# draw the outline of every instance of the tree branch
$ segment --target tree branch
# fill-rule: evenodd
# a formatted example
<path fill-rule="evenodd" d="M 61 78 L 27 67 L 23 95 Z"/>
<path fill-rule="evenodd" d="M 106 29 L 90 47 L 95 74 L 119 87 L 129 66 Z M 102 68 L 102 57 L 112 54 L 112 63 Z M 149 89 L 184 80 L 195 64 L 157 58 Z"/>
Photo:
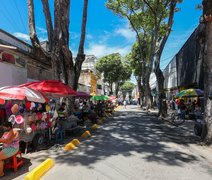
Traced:
<path fill-rule="evenodd" d="M 52 50 L 52 46 L 53 34 L 53 28 L 51 16 L 49 6 L 48 0 L 42 0 L 44 14 L 45 16 L 46 24 L 48 36 L 49 48 L 50 52 Z"/>
<path fill-rule="evenodd" d="M 30 37 L 32 44 L 33 48 L 34 47 L 33 51 L 34 49 L 34 54 L 36 57 L 36 58 L 40 59 L 45 60 L 49 59 L 50 55 L 41 47 L 40 42 L 37 36 L 35 26 L 34 8 L 34 5 L 33 0 L 28 0 L 28 11 L 29 31 Z"/>
<path fill-rule="evenodd" d="M 145 4 L 149 7 L 153 14 L 156 15 L 156 13 L 153 8 L 152 8 L 150 4 L 147 0 L 143 0 Z"/>
<path fill-rule="evenodd" d="M 160 45 L 159 49 L 157 53 L 160 58 L 163 51 L 165 45 L 170 33 L 171 33 L 172 25 L 173 25 L 174 15 L 176 4 L 177 3 L 176 0 L 172 0 L 171 4 L 170 5 L 170 9 L 168 21 L 167 25 L 168 23 L 168 28 L 165 35 L 162 40 L 160 44 Z"/>
<path fill-rule="evenodd" d="M 84 55 L 84 46 L 86 31 L 87 16 L 88 0 L 84 0 L 83 15 L 82 20 L 81 33 L 80 42 L 78 50 L 78 54 L 80 55 Z"/>
<path fill-rule="evenodd" d="M 28 18 L 29 27 L 29 31 L 30 37 L 33 47 L 40 48 L 40 43 L 38 38 L 36 34 L 35 24 L 34 9 L 34 5 L 33 0 L 28 0 L 28 14 L 29 20 Z"/>

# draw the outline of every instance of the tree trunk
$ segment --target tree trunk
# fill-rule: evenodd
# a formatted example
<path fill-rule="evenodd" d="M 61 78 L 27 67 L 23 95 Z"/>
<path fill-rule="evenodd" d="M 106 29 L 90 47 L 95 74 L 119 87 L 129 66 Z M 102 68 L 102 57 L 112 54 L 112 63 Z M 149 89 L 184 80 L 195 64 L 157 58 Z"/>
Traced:
<path fill-rule="evenodd" d="M 207 128 L 207 132 L 204 142 L 209 145 L 210 144 L 212 144 L 212 1 L 210 0 L 203 0 L 203 17 L 206 24 L 205 44 L 204 53 L 204 60 L 203 58 L 204 66 L 204 91 L 205 97 L 204 95 L 205 103 L 205 111 L 204 115 L 206 123 Z"/>
<path fill-rule="evenodd" d="M 51 16 L 49 7 L 48 0 L 42 0 L 43 8 L 47 29 L 49 45 L 49 50 L 50 50 L 49 54 L 43 50 L 37 37 L 35 29 L 34 11 L 34 7 L 33 0 L 28 0 L 28 9 L 29 23 L 30 37 L 32 42 L 33 48 L 34 53 L 36 58 L 46 60 L 50 60 L 52 64 L 52 75 L 53 79 L 60 80 L 69 85 L 75 90 L 77 90 L 79 77 L 80 76 L 81 68 L 82 64 L 85 59 L 84 48 L 86 29 L 87 14 L 88 0 L 84 0 L 84 4 L 83 13 L 81 35 L 80 42 L 77 56 L 75 66 L 73 60 L 72 53 L 69 49 L 69 35 L 70 13 L 70 0 L 54 0 L 54 22 L 52 23 Z M 70 113 L 73 107 L 73 97 L 68 102 L 68 113 Z M 54 29 L 52 25 L 54 24 Z"/>
<path fill-rule="evenodd" d="M 46 25 L 48 37 L 48 44 L 49 50 L 51 53 L 52 48 L 53 32 L 53 28 L 51 16 L 50 10 L 48 2 L 48 0 L 42 0 L 44 14 L 45 14 L 46 21 Z"/>
<path fill-rule="evenodd" d="M 144 87 L 144 106 L 148 108 L 146 109 L 148 109 L 153 107 L 153 98 L 151 93 L 151 89 L 149 84 L 150 72 L 149 73 L 145 73 L 145 77 L 143 81 Z"/>
<path fill-rule="evenodd" d="M 142 106 L 143 104 L 143 92 L 141 82 L 141 76 L 138 76 L 136 80 L 137 80 L 138 89 L 139 93 L 139 105 Z"/>
<path fill-rule="evenodd" d="M 118 81 L 116 84 L 115 92 L 115 96 L 118 97 L 118 92 L 120 87 L 120 83 Z"/>
<path fill-rule="evenodd" d="M 32 52 L 33 54 L 36 58 L 37 59 L 42 62 L 51 62 L 50 55 L 46 52 L 45 52 L 41 46 L 38 38 L 36 32 L 35 25 L 34 8 L 34 4 L 33 0 L 28 0 L 28 18 L 29 34 L 30 38 L 33 48 L 33 52 Z"/>
<path fill-rule="evenodd" d="M 158 116 L 162 115 L 160 116 L 164 117 L 167 116 L 167 105 L 165 100 L 166 98 L 164 90 L 164 77 L 162 72 L 160 68 L 160 61 L 162 53 L 166 43 L 171 31 L 173 23 L 174 16 L 176 4 L 178 2 L 175 0 L 173 0 L 170 5 L 170 8 L 168 21 L 167 26 L 168 24 L 167 30 L 165 34 L 160 41 L 159 49 L 156 55 L 155 68 L 155 74 L 157 79 L 157 83 L 159 94 L 159 100 L 158 98 L 159 104 L 159 111 Z"/>
<path fill-rule="evenodd" d="M 110 91 L 109 95 L 113 94 L 113 83 L 110 83 Z"/>
<path fill-rule="evenodd" d="M 158 98 L 159 104 L 159 111 L 158 116 L 166 117 L 167 115 L 167 109 L 166 98 L 164 90 L 164 78 L 163 73 L 160 68 L 159 68 L 155 70 L 156 77 L 157 79 L 159 94 L 159 100 Z"/>

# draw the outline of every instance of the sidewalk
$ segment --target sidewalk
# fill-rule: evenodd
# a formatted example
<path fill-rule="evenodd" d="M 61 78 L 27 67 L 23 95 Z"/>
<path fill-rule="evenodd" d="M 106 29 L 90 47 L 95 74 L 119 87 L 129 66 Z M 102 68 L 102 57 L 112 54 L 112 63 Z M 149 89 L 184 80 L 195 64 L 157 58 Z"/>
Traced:
<path fill-rule="evenodd" d="M 172 126 L 177 128 L 174 129 L 178 129 L 180 136 L 189 138 L 192 142 L 194 142 L 198 145 L 202 146 L 204 150 L 205 147 L 207 149 L 208 147 L 211 152 L 212 150 L 212 145 L 208 146 L 204 146 L 202 141 L 200 137 L 194 134 L 194 119 L 186 119 L 185 122 L 177 127 L 170 123 L 170 120 L 172 111 L 168 111 L 168 116 L 162 120 L 160 121 L 163 123 L 167 125 L 168 126 Z M 144 112 L 148 114 L 149 115 L 157 117 L 159 119 L 157 116 L 158 114 L 158 109 L 151 109 L 147 110 L 141 110 Z"/>

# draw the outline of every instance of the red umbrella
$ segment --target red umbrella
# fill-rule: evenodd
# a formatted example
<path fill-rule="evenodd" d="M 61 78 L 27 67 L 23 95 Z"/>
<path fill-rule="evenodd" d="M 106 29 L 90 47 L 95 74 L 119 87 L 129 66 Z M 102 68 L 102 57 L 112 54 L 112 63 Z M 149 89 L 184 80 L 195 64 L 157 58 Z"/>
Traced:
<path fill-rule="evenodd" d="M 46 96 L 55 97 L 63 97 L 72 96 L 76 96 L 77 92 L 74 90 L 69 86 L 59 81 L 55 80 L 46 80 L 42 81 L 30 82 L 20 85 L 22 87 L 28 87 L 32 89 L 34 89 L 40 91 L 46 95 Z"/>
<path fill-rule="evenodd" d="M 77 93 L 76 97 L 89 98 L 91 97 L 91 95 L 84 92 L 77 92 Z"/>
<path fill-rule="evenodd" d="M 110 100 L 115 100 L 116 98 L 116 97 L 112 95 L 110 96 L 109 97 Z"/>
<path fill-rule="evenodd" d="M 0 99 L 0 104 L 4 104 L 5 102 L 5 100 L 4 99 Z"/>
<path fill-rule="evenodd" d="M 41 103 L 45 103 L 47 100 L 47 99 L 43 94 L 38 91 L 25 87 L 13 86 L 8 86 L 0 88 L 0 99 L 9 100 L 23 100 L 27 99 L 29 101 L 37 102 Z"/>

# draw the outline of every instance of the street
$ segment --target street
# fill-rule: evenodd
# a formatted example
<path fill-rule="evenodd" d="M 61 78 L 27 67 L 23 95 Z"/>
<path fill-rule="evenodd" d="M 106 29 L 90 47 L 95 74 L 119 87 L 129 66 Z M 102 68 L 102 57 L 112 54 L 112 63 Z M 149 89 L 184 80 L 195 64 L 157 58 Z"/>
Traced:
<path fill-rule="evenodd" d="M 177 180 L 212 180 L 212 148 L 206 147 L 199 145 L 199 139 L 193 135 L 192 122 L 187 122 L 178 128 L 167 123 L 162 122 L 155 117 L 140 110 L 138 106 L 132 105 L 128 105 L 126 110 L 121 106 L 116 113 L 96 130 L 92 132 L 92 137 L 85 139 L 79 138 L 81 143 L 78 148 L 68 152 L 64 152 L 61 148 L 45 150 L 33 153 L 29 153 L 23 156 L 30 161 L 25 165 L 19 169 L 17 173 L 10 172 L 6 172 L 6 177 L 3 179 L 23 179 L 26 174 L 35 167 L 49 157 L 55 159 L 55 166 L 46 173 L 42 178 L 44 180 L 72 179 L 73 180 L 126 180 L 130 179 L 137 180 L 147 179 L 150 180 L 168 180 L 172 179 Z"/>

